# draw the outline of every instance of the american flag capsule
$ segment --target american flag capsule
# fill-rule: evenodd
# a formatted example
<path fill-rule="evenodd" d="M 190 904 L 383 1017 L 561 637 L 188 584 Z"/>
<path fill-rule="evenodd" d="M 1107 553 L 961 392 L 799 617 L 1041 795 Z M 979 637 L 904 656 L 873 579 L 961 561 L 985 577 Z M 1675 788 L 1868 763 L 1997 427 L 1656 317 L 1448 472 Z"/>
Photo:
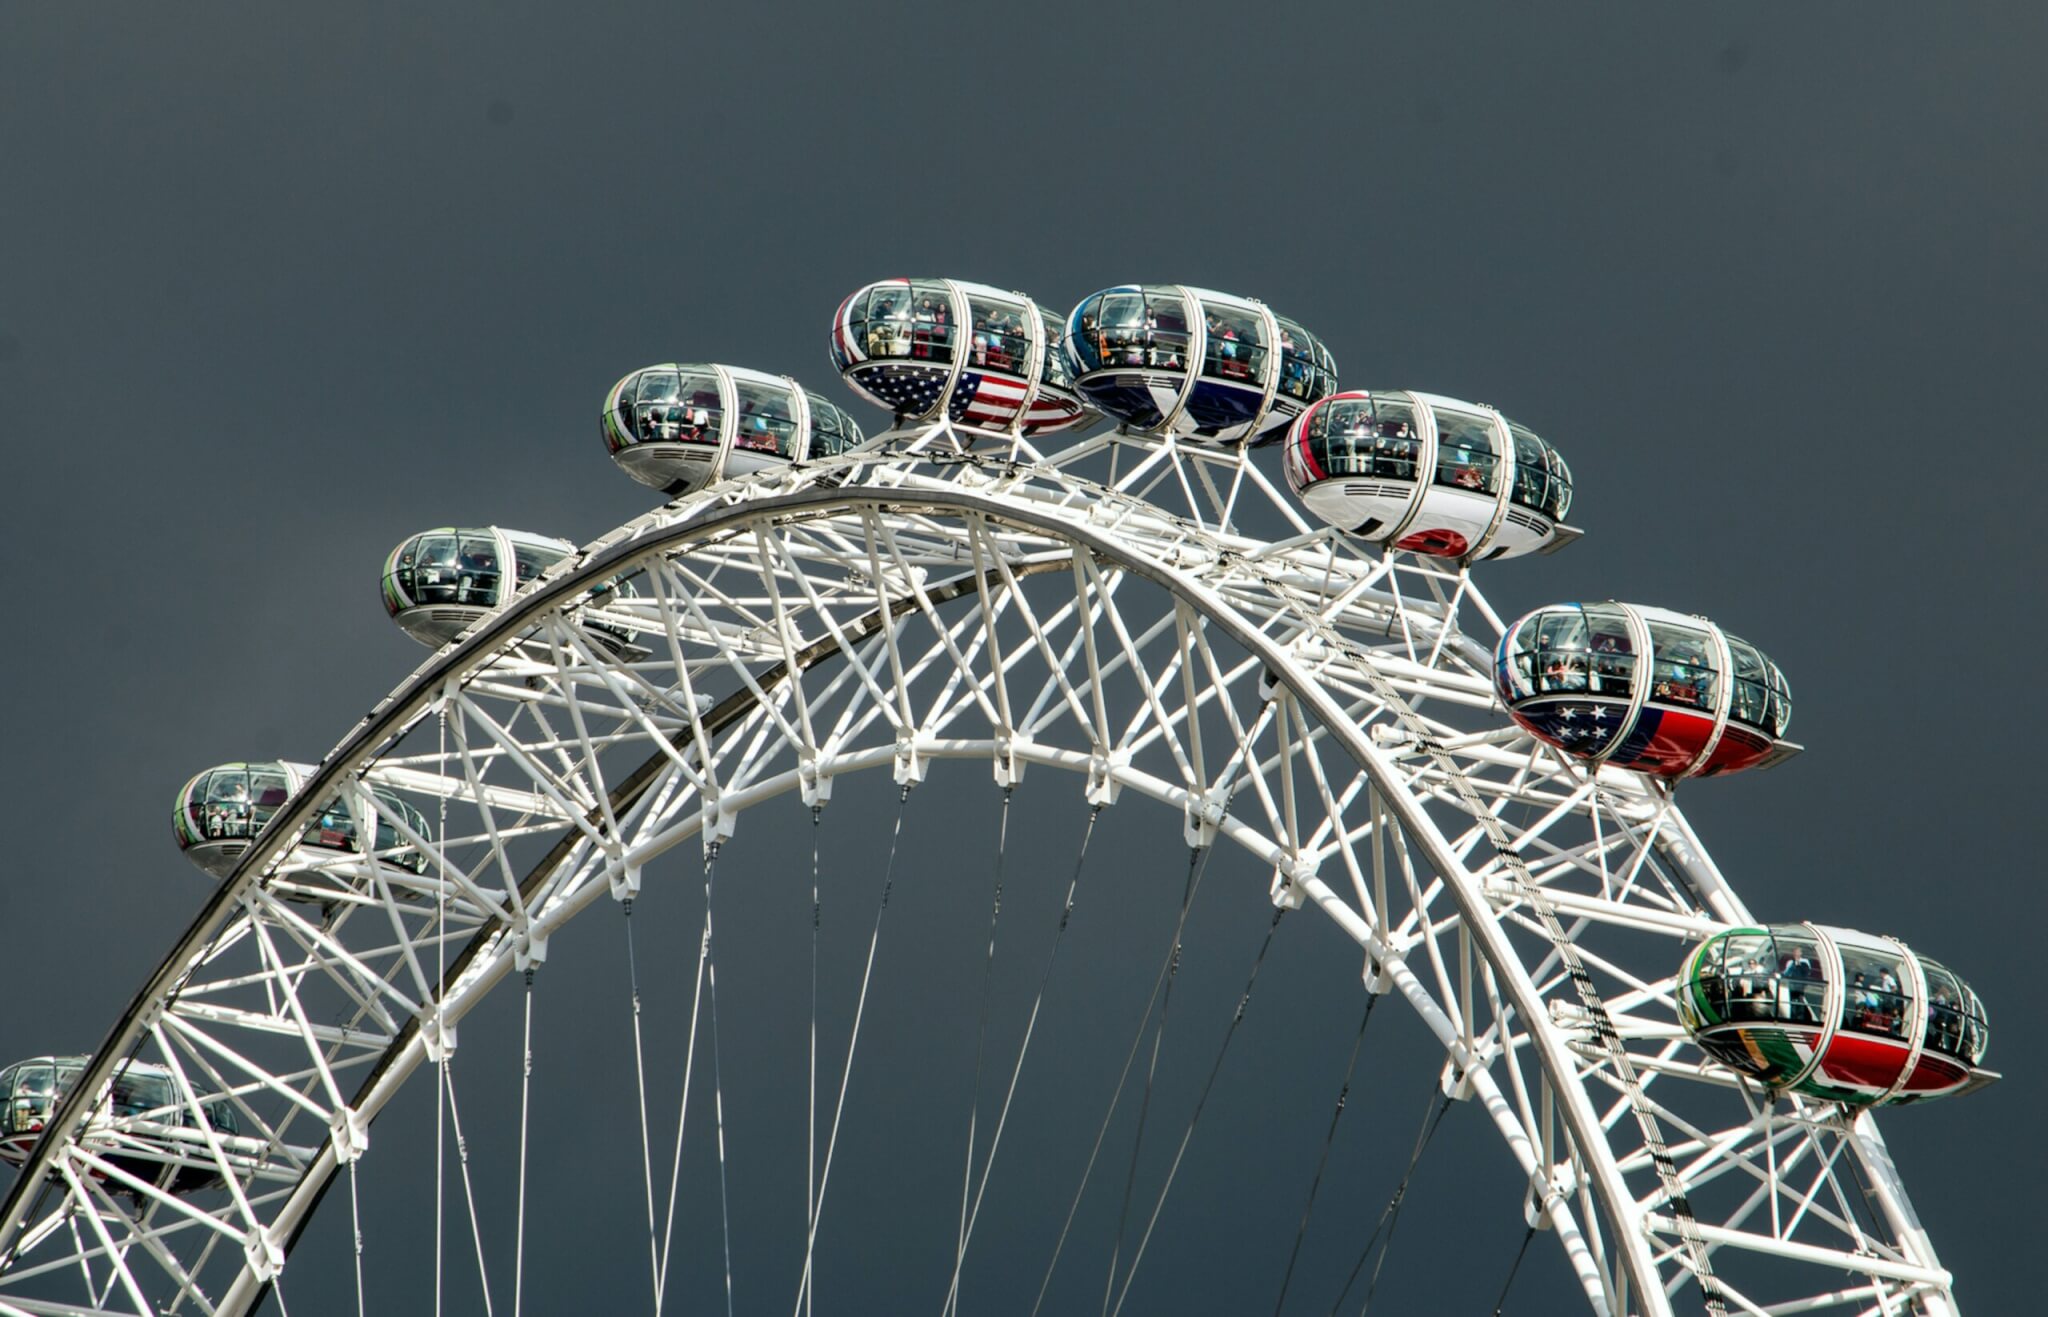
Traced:
<path fill-rule="evenodd" d="M 229 876 L 252 841 L 315 773 L 311 766 L 269 761 L 224 764 L 198 773 L 181 788 L 174 805 L 174 836 L 185 857 L 217 879 Z M 288 866 L 308 871 L 331 870 L 336 884 L 346 885 L 360 876 L 366 831 L 370 839 L 367 852 L 381 863 L 414 876 L 426 874 L 429 860 L 404 834 L 424 839 L 433 835 L 424 814 L 384 786 L 368 787 L 370 801 L 353 804 L 341 795 L 329 801 L 307 827 Z M 321 887 L 302 877 L 278 884 L 278 891 L 294 899 L 323 900 Z"/>
<path fill-rule="evenodd" d="M 1197 288 L 1157 285 L 1125 285 L 1098 292 L 1083 300 L 1068 317 L 1065 348 L 1081 395 L 1092 405 L 1133 430 L 1217 444 L 1274 442 L 1305 408 L 1335 391 L 1336 366 L 1318 338 L 1256 301 Z"/>
<path fill-rule="evenodd" d="M 1677 980 L 1677 1013 L 1686 1032 L 1708 1056 L 1776 1092 L 1792 1092 L 1860 1107 L 1921 1101 L 1983 1086 L 1999 1076 L 1980 1067 L 1989 1041 L 1985 1007 L 1971 988 L 1946 967 L 1916 954 L 1898 940 L 1806 923 L 1739 927 L 1711 935 L 1685 959 Z"/>
<path fill-rule="evenodd" d="M 672 363 L 646 367 L 626 375 L 607 393 L 600 429 L 614 461 L 635 480 L 676 497 L 720 480 L 828 457 L 861 443 L 864 437 L 850 416 L 833 402 L 788 378 L 724 365 Z"/>
<path fill-rule="evenodd" d="M 1062 350 L 1060 320 L 1023 294 L 951 279 L 894 278 L 867 285 L 843 300 L 835 313 L 830 344 L 832 360 L 850 387 L 904 423 L 947 419 L 958 425 L 999 432 L 1050 433 L 1086 424 L 1094 416 L 1076 392 Z"/>
<path fill-rule="evenodd" d="M 1783 739 L 1792 712 L 1789 691 L 1781 671 L 1753 646 L 1699 617 L 1612 601 L 1592 604 L 1568 603 L 1541 608 L 1516 621 L 1503 635 L 1495 655 L 1495 685 L 1513 720 L 1539 739 L 1575 757 L 1669 779 L 1720 774 L 1777 763 L 1802 748 Z"/>
<path fill-rule="evenodd" d="M 1558 549 L 1582 533 L 1564 522 L 1572 500 L 1571 472 L 1560 455 L 1538 435 L 1492 408 L 1422 393 L 1391 391 L 1347 391 L 1325 398 L 1302 413 L 1289 430 L 1282 461 L 1290 487 L 1314 515 L 1343 531 L 1405 551 L 1476 562 Z"/>
<path fill-rule="evenodd" d="M 434 649 L 448 643 L 576 550 L 569 541 L 500 527 L 441 527 L 408 537 L 388 554 L 381 579 L 381 593 L 387 612 L 409 636 Z M 593 592 L 585 610 L 584 632 L 615 655 L 628 649 L 637 631 L 618 620 L 602 621 L 603 607 L 638 595 L 631 581 L 613 581 Z"/>

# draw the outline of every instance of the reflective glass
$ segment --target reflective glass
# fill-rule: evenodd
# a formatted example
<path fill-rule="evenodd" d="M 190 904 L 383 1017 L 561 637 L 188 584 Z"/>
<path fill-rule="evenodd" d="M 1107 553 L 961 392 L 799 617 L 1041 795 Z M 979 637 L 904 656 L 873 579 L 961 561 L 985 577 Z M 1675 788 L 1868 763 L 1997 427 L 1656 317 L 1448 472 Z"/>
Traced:
<path fill-rule="evenodd" d="M 1924 1041 L 1926 1048 L 1957 1058 L 1968 1059 L 1967 1046 L 1971 1017 L 1968 992 L 1953 973 L 1937 963 L 1922 958 L 1920 964 L 1929 992 Z"/>
<path fill-rule="evenodd" d="M 1773 929 L 1776 982 L 1776 1015 L 1783 1022 L 1818 1025 L 1822 1023 L 1825 1009 L 1826 981 L 1817 940 L 1811 935 L 1796 929 Z"/>
<path fill-rule="evenodd" d="M 456 537 L 451 534 L 431 534 L 420 537 L 415 555 L 412 583 L 408 584 L 401 573 L 400 585 L 414 601 L 420 603 L 446 603 L 455 601 L 458 575 Z"/>
<path fill-rule="evenodd" d="M 1734 1022 L 1775 1020 L 1777 1015 L 1777 972 L 1771 937 L 1767 935 L 1740 934 L 1726 937 L 1721 944 L 1720 964 L 1727 986 L 1724 1019 Z"/>
<path fill-rule="evenodd" d="M 1521 506 L 1540 512 L 1547 506 L 1550 475 L 1546 449 L 1538 438 L 1524 427 L 1510 423 L 1510 428 L 1515 464 L 1511 500 Z"/>
<path fill-rule="evenodd" d="M 125 1071 L 116 1075 L 111 1082 L 111 1101 L 113 1114 L 120 1118 L 149 1114 L 168 1123 L 175 1120 L 175 1112 L 169 1110 L 177 1101 L 170 1079 L 166 1076 L 133 1073 Z"/>
<path fill-rule="evenodd" d="M 910 358 L 948 364 L 953 360 L 956 328 L 954 323 L 950 292 L 942 282 L 931 280 L 914 280 L 911 286 L 910 321 Z"/>
<path fill-rule="evenodd" d="M 851 328 L 855 341 L 861 343 L 868 357 L 905 357 L 911 354 L 911 291 L 898 283 L 872 287 L 851 314 Z"/>
<path fill-rule="evenodd" d="M 1063 347 L 1064 330 L 1059 320 L 1041 307 L 1038 311 L 1045 339 L 1041 378 L 1044 384 L 1071 392 L 1073 383 Z"/>
<path fill-rule="evenodd" d="M 1594 693 L 1626 697 L 1630 695 L 1636 661 L 1625 610 L 1614 604 L 1588 605 L 1583 611 L 1587 622 L 1590 654 L 1590 672 L 1589 689 Z"/>
<path fill-rule="evenodd" d="M 566 552 L 559 549 L 514 541 L 513 546 L 517 580 L 521 585 L 536 579 L 548 568 L 567 556 Z"/>
<path fill-rule="evenodd" d="M 1431 408 L 1439 431 L 1435 483 L 1490 495 L 1498 492 L 1498 462 L 1493 448 L 1494 434 L 1492 421 L 1485 416 L 1439 407 Z"/>
<path fill-rule="evenodd" d="M 1190 334 L 1186 304 L 1178 288 L 1167 286 L 1146 286 L 1145 291 L 1145 365 L 1168 370 L 1183 370 L 1187 368 Z"/>
<path fill-rule="evenodd" d="M 1733 636 L 1726 636 L 1733 667 L 1733 688 L 1731 697 L 1730 718 L 1765 731 L 1770 732 L 1768 670 L 1766 661 L 1752 645 Z"/>
<path fill-rule="evenodd" d="M 1904 986 L 1901 974 L 1901 958 L 1895 953 L 1845 945 L 1841 950 L 1845 980 L 1843 1015 L 1839 1028 L 1905 1040 L 1911 998 Z"/>
<path fill-rule="evenodd" d="M 1791 699 L 1788 688 L 1782 673 L 1775 664 L 1767 660 L 1770 688 L 1770 729 L 1774 737 L 1783 738 L 1788 727 L 1791 714 Z"/>
<path fill-rule="evenodd" d="M 55 1070 L 47 1065 L 21 1065 L 14 1070 L 13 1081 L 5 1113 L 5 1133 L 33 1133 L 41 1129 L 61 1095 L 57 1086 Z"/>
<path fill-rule="evenodd" d="M 1663 702 L 1709 711 L 1715 707 L 1718 673 L 1713 661 L 1711 638 L 1703 631 L 1655 620 L 1648 622 L 1653 648 L 1651 698 Z"/>
<path fill-rule="evenodd" d="M 1025 317 L 1025 309 L 1021 304 L 970 294 L 968 298 L 971 334 L 969 345 L 969 360 L 975 368 L 1020 375 L 1027 367 L 1030 349 L 1030 329 Z"/>
<path fill-rule="evenodd" d="M 1320 342 L 1297 323 L 1282 317 L 1276 317 L 1281 366 L 1278 390 L 1280 394 L 1303 401 L 1311 401 L 1328 395 L 1335 385 L 1334 365 Z"/>
<path fill-rule="evenodd" d="M 1206 302 L 1202 305 L 1207 336 L 1203 373 L 1207 377 L 1248 384 L 1259 384 L 1264 378 L 1267 348 L 1263 318 L 1254 312 Z"/>
<path fill-rule="evenodd" d="M 1306 437 L 1318 464 L 1331 476 L 1368 476 L 1401 481 L 1413 481 L 1422 444 L 1415 424 L 1414 405 L 1402 399 L 1363 397 L 1330 399 L 1318 407 L 1308 423 Z"/>
<path fill-rule="evenodd" d="M 1551 449 L 1548 456 L 1551 464 L 1550 503 L 1544 511 L 1555 520 L 1563 521 L 1571 506 L 1573 492 L 1571 471 L 1563 458 L 1555 449 Z"/>
<path fill-rule="evenodd" d="M 455 587 L 455 603 L 490 607 L 497 602 L 501 568 L 495 536 L 463 533 L 458 539 L 458 559 Z"/>
<path fill-rule="evenodd" d="M 785 386 L 742 380 L 735 383 L 737 419 L 733 450 L 793 458 L 795 454 L 796 425 L 792 414 L 793 404 L 791 390 Z"/>

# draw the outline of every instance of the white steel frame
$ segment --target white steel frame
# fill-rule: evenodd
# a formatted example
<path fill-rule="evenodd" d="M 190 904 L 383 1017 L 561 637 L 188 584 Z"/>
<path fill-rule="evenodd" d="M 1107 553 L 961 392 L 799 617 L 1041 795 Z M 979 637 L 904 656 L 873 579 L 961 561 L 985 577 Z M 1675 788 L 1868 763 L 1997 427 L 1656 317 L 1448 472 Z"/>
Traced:
<path fill-rule="evenodd" d="M 1246 454 L 1104 433 L 1055 452 L 941 423 L 892 434 L 845 458 L 713 485 L 598 539 L 420 667 L 328 755 L 138 992 L 0 1208 L 0 1313 L 245 1313 L 259 1300 L 331 1179 L 369 1153 L 368 1124 L 415 1072 L 456 1046 L 458 1022 L 496 985 L 545 959 L 550 934 L 601 898 L 635 895 L 644 868 L 677 845 L 721 841 L 750 806 L 790 792 L 823 804 L 839 775 L 882 768 L 909 784 L 943 761 L 983 761 L 1009 786 L 1031 765 L 1070 770 L 1096 805 L 1132 792 L 1180 810 L 1190 844 L 1227 840 L 1270 867 L 1275 903 L 1318 908 L 1362 948 L 1366 988 L 1405 999 L 1444 1048 L 1446 1090 L 1481 1105 L 1528 1184 L 1525 1212 L 1559 1239 L 1591 1312 L 1953 1313 L 1952 1289 L 1868 1114 L 1763 1093 L 1703 1057 L 1677 1026 L 1672 982 L 1688 941 L 1751 918 L 1661 783 L 1568 760 L 1508 724 L 1487 675 L 1501 620 L 1456 564 L 1389 553 L 1310 526 Z M 388 818 L 431 861 L 427 874 L 290 846 L 322 801 L 344 792 L 366 826 L 379 807 L 363 783 L 398 790 L 444 821 L 430 837 Z M 106 1110 L 102 1083 L 124 1056 L 167 1066 L 185 1107 L 225 1092 L 244 1126 L 238 1140 Z M 110 1152 L 217 1170 L 225 1193 L 176 1196 L 108 1163 Z M 590 620 L 637 629 L 641 648 L 619 657 L 581 630 Z M 1235 531 L 1253 504 L 1294 532 L 1271 542 Z M 641 597 L 593 599 L 593 587 L 625 575 Z"/>

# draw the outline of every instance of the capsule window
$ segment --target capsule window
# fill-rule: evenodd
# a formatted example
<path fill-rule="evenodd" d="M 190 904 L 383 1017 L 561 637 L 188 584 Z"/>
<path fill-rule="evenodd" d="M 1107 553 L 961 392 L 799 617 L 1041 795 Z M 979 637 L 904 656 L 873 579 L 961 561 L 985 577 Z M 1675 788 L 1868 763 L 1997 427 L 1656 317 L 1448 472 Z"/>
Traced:
<path fill-rule="evenodd" d="M 454 603 L 489 607 L 497 602 L 501 568 L 495 536 L 467 534 L 458 537 L 458 559 L 455 577 Z"/>
<path fill-rule="evenodd" d="M 1045 344 L 1040 377 L 1045 385 L 1067 391 L 1073 390 L 1073 381 L 1063 350 L 1064 329 L 1059 320 L 1041 307 L 1038 312 L 1043 330 Z"/>
<path fill-rule="evenodd" d="M 111 1080 L 110 1093 L 113 1112 L 118 1117 L 150 1116 L 160 1120 L 176 1120 L 174 1109 L 177 1100 L 168 1077 L 150 1074 L 138 1074 L 125 1069 Z"/>
<path fill-rule="evenodd" d="M 792 415 L 792 397 L 789 388 L 740 380 L 736 385 L 737 423 L 734 445 L 735 451 L 746 451 L 791 458 L 795 456 L 796 425 Z"/>
<path fill-rule="evenodd" d="M 909 313 L 909 357 L 942 365 L 953 362 L 957 328 L 953 321 L 950 292 L 942 282 L 918 279 L 912 283 Z"/>
<path fill-rule="evenodd" d="M 1896 952 L 1846 946 L 1841 949 L 1845 988 L 1840 1029 L 1904 1040 L 1911 1001 L 1901 974 L 1902 961 Z"/>
<path fill-rule="evenodd" d="M 1593 693 L 1627 698 L 1631 692 L 1636 660 L 1626 612 L 1615 604 L 1588 605 L 1583 611 L 1587 623 L 1589 656 L 1589 690 Z"/>
<path fill-rule="evenodd" d="M 6 1134 L 39 1132 L 62 1095 L 58 1087 L 56 1072 L 52 1066 L 29 1064 L 15 1068 L 4 1117 Z"/>
<path fill-rule="evenodd" d="M 1568 465 L 1555 449 L 1549 449 L 1547 454 L 1551 467 L 1551 477 L 1549 487 L 1549 500 L 1544 510 L 1553 520 L 1564 521 L 1571 505 L 1573 494 L 1572 477 Z"/>
<path fill-rule="evenodd" d="M 1016 375 L 1024 371 L 1028 362 L 1030 347 L 1030 332 L 1022 306 L 970 294 L 968 298 L 970 320 L 969 361 L 976 370 L 990 370 Z"/>
<path fill-rule="evenodd" d="M 1767 662 L 1752 645 L 1733 636 L 1726 637 L 1733 665 L 1730 718 L 1766 732 L 1771 731 L 1770 710 L 1770 693 Z"/>
<path fill-rule="evenodd" d="M 1306 402 L 1328 395 L 1334 384 L 1334 371 L 1327 353 L 1318 341 L 1298 324 L 1285 318 L 1276 318 L 1281 365 L 1278 393 Z"/>
<path fill-rule="evenodd" d="M 1145 365 L 1168 370 L 1185 370 L 1189 359 L 1190 328 L 1185 303 L 1178 289 L 1165 286 L 1149 286 L 1144 290 L 1145 310 L 1144 335 Z"/>
<path fill-rule="evenodd" d="M 564 550 L 514 542 L 513 550 L 517 580 L 522 585 L 535 580 L 549 568 L 567 556 Z"/>
<path fill-rule="evenodd" d="M 1493 447 L 1493 426 L 1490 418 L 1436 406 L 1433 410 L 1438 431 L 1438 444 L 1435 484 L 1491 495 L 1498 492 L 1498 462 Z"/>
<path fill-rule="evenodd" d="M 1207 343 L 1202 373 L 1205 377 L 1246 384 L 1256 384 L 1264 379 L 1266 351 L 1265 332 L 1262 318 L 1254 313 L 1203 302 Z"/>
<path fill-rule="evenodd" d="M 1518 425 L 1510 424 L 1515 462 L 1511 500 L 1517 504 L 1538 512 L 1544 511 L 1548 502 L 1550 476 L 1545 446 L 1533 433 Z"/>
<path fill-rule="evenodd" d="M 1717 696 L 1716 684 L 1719 675 L 1711 656 L 1711 639 L 1705 632 L 1652 620 L 1649 625 L 1653 647 L 1653 671 L 1650 697 L 1657 701 L 1711 712 L 1715 707 Z"/>

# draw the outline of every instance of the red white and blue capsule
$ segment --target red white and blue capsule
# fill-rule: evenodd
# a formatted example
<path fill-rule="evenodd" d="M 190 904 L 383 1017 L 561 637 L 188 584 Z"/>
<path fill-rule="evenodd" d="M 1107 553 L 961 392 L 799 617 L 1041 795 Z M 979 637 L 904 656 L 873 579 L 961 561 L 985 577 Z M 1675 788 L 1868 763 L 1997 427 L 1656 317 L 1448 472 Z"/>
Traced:
<path fill-rule="evenodd" d="M 864 441 L 860 429 L 843 409 L 792 379 L 725 365 L 666 363 L 626 374 L 606 395 L 600 429 L 613 460 L 635 480 L 677 497 L 714 482 L 832 456 Z"/>
<path fill-rule="evenodd" d="M 1100 291 L 1083 300 L 1068 317 L 1065 346 L 1078 389 L 1090 404 L 1135 431 L 1217 444 L 1259 444 L 1275 441 L 1304 409 L 1335 391 L 1336 366 L 1316 336 L 1257 301 L 1203 289 L 1163 285 L 1124 285 Z"/>
<path fill-rule="evenodd" d="M 1532 431 L 1489 407 L 1423 393 L 1396 391 L 1346 391 L 1314 403 L 1293 423 L 1284 450 L 1284 468 L 1290 487 L 1312 513 L 1329 524 L 1364 539 L 1416 553 L 1476 562 L 1558 549 L 1582 533 L 1564 522 L 1572 500 L 1571 472 L 1560 455 Z"/>
<path fill-rule="evenodd" d="M 1784 739 L 1791 713 L 1790 693 L 1781 671 L 1755 647 L 1699 617 L 1612 601 L 1592 604 L 1566 603 L 1539 609 L 1518 620 L 1503 635 L 1495 655 L 1495 685 L 1513 720 L 1539 739 L 1579 759 L 1616 766 L 1667 779 L 1714 775 L 1777 763 L 1802 748 Z"/>
<path fill-rule="evenodd" d="M 946 419 L 957 425 L 1000 432 L 1049 433 L 1087 424 L 1094 416 L 1075 390 L 1061 346 L 1061 322 L 1027 296 L 981 284 L 947 279 L 894 278 L 867 285 L 846 298 L 835 312 L 830 347 L 832 359 L 851 389 L 891 412 L 899 424 Z"/>

